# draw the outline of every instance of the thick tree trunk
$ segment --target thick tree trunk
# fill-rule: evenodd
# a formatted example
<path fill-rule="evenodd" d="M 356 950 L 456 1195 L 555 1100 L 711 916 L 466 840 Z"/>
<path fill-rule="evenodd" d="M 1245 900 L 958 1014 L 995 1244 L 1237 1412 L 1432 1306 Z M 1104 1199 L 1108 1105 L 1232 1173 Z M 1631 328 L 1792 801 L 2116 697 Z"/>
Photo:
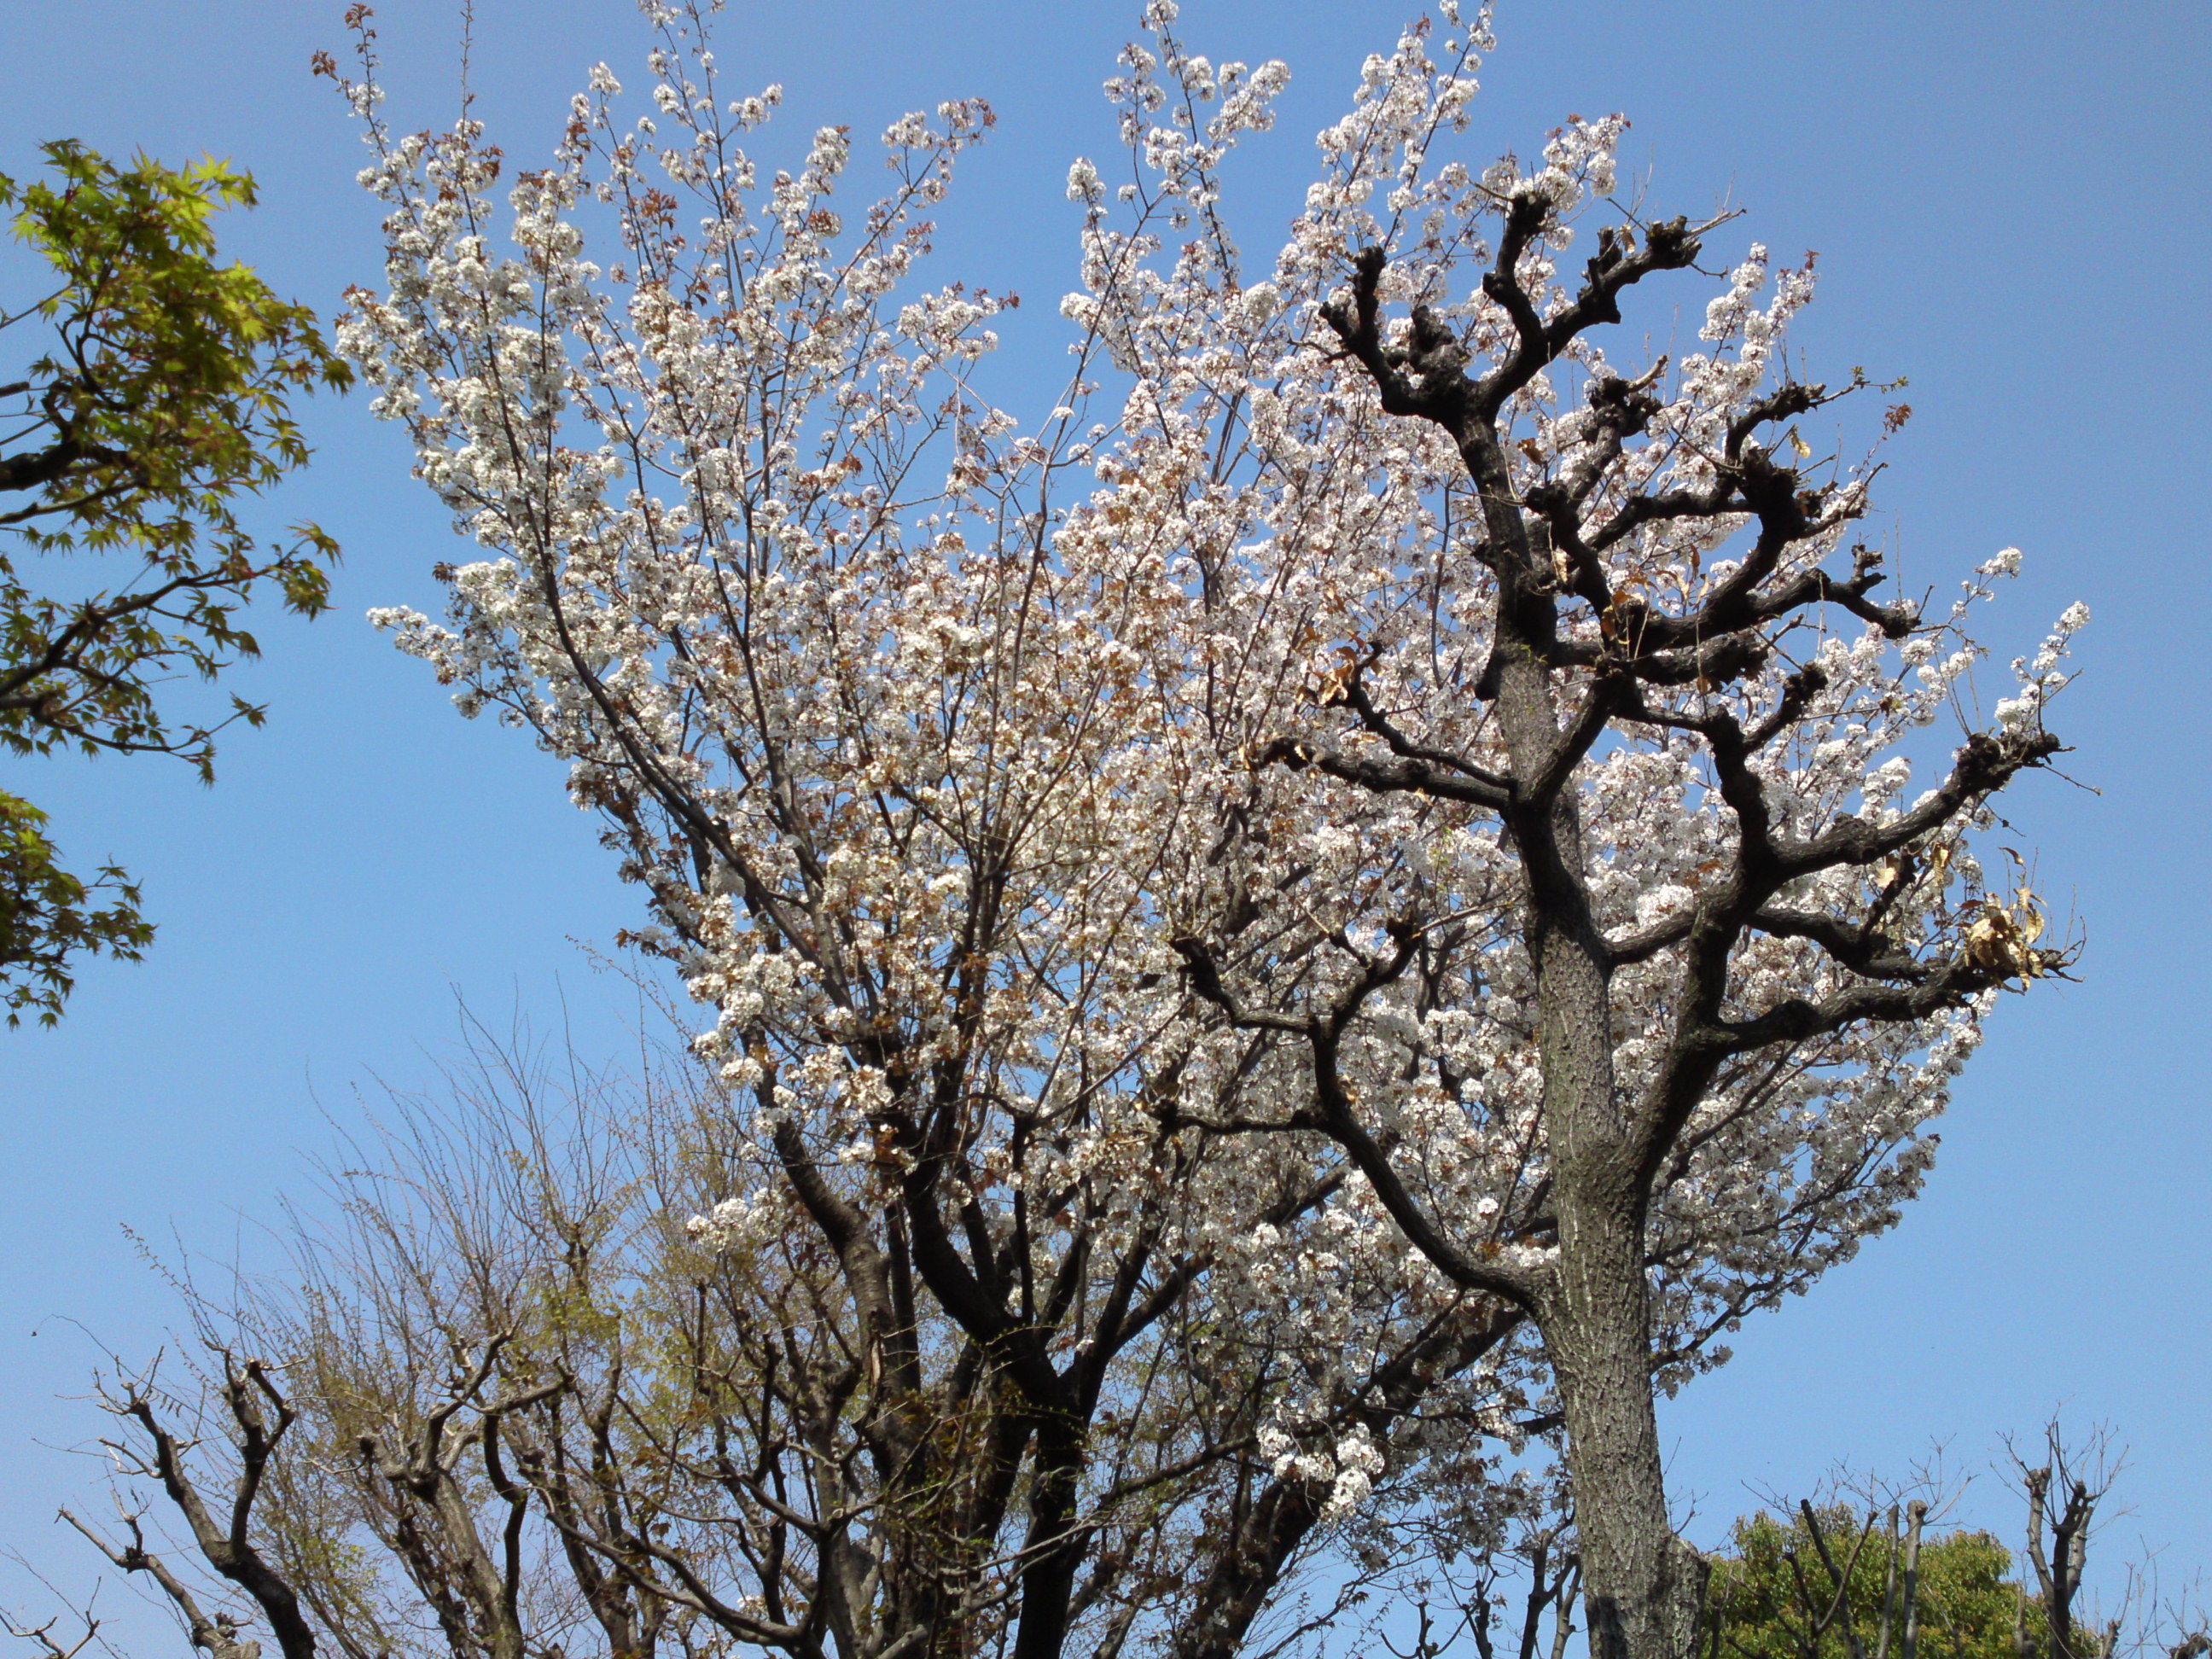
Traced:
<path fill-rule="evenodd" d="M 1042 1417 L 1038 1424 L 1030 1525 L 1024 1547 L 1031 1558 L 1021 1578 L 1020 1608 L 1012 1659 L 1059 1659 L 1066 1642 L 1074 1580 L 1085 1549 L 1082 1536 L 1073 1530 L 1088 1418 L 1072 1403 Z"/>
<path fill-rule="evenodd" d="M 1615 1078 L 1609 961 L 1590 911 L 1581 861 L 1583 834 L 1572 794 L 1562 793 L 1540 819 L 1532 812 L 1517 832 L 1531 888 L 1529 944 L 1538 977 L 1545 1088 L 1559 1227 L 1556 1277 L 1540 1294 L 1537 1313 L 1564 1414 L 1593 1659 L 1684 1659 L 1693 1651 L 1703 1583 L 1698 1558 L 1674 1537 L 1669 1522 L 1650 1380 L 1650 1297 L 1644 1238 L 1647 1204 L 1631 1120 Z"/>
<path fill-rule="evenodd" d="M 1560 1274 L 1540 1321 L 1565 1422 L 1587 1622 L 1594 1659 L 1683 1659 L 1693 1650 L 1704 1587 L 1704 1565 L 1695 1552 L 1675 1538 L 1668 1519 L 1650 1372 L 1648 1291 L 1642 1262 L 1642 1205 L 1588 1171 L 1562 1180 Z"/>

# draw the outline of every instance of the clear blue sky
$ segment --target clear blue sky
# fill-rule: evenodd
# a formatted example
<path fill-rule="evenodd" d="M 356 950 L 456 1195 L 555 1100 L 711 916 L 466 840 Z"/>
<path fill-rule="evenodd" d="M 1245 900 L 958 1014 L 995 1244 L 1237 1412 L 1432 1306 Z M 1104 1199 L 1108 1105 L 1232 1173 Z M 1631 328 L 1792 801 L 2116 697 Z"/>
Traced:
<path fill-rule="evenodd" d="M 1942 1438 L 1957 1466 L 1984 1465 L 2000 1430 L 2031 1430 L 2052 1407 L 2111 1422 L 2136 1454 L 2106 1561 L 2146 1540 L 2182 1572 L 2212 1565 L 2208 1041 L 2206 400 L 2212 9 L 2181 0 L 2062 6 L 2039 0 L 1805 0 L 1790 6 L 1504 0 L 1473 142 L 1529 154 L 1565 114 L 1623 109 L 1655 203 L 1697 212 L 1724 197 L 1750 212 L 1727 236 L 1821 252 L 1822 296 L 1795 335 L 1812 374 L 1910 374 L 1915 410 L 1880 492 L 1911 586 L 1948 580 L 2004 544 L 2025 548 L 2029 568 L 1993 624 L 2001 656 L 2027 647 L 2069 599 L 2093 605 L 2081 682 L 2056 713 L 2087 793 L 2033 781 L 2013 808 L 2049 890 L 2087 923 L 2086 982 L 2008 1005 L 1959 1095 L 1929 1194 L 1897 1232 L 1738 1340 L 1739 1358 L 1666 1409 L 1677 1489 L 1698 1497 L 1701 1536 L 1751 1503 L 1746 1486 L 1798 1489 L 1838 1458 L 1895 1471 Z M 309 629 L 265 618 L 269 659 L 235 684 L 274 705 L 269 729 L 228 743 L 212 793 L 156 761 L 8 768 L 9 787 L 50 805 L 69 852 L 126 862 L 143 877 L 162 937 L 143 968 L 89 970 L 61 1030 L 0 1035 L 9 1201 L 0 1218 L 0 1539 L 66 1572 L 81 1566 L 45 1522 L 97 1473 L 52 1450 L 92 1431 L 76 1394 L 94 1350 L 67 1321 L 131 1353 L 155 1341 L 167 1304 L 118 1231 L 124 1223 L 220 1257 L 243 1249 L 362 1085 L 420 1082 L 453 1030 L 453 988 L 487 1013 L 569 1020 L 587 1053 L 620 1042 L 623 1000 L 577 951 L 638 915 L 550 763 L 509 731 L 459 721 L 426 673 L 361 622 L 371 604 L 435 604 L 428 568 L 453 547 L 441 516 L 407 476 L 403 440 L 353 400 L 311 410 L 319 459 L 271 518 L 316 516 L 347 546 L 336 612 Z M 70 134 L 112 151 L 228 155 L 259 175 L 264 204 L 226 233 L 281 290 L 330 308 L 345 283 L 378 280 L 374 211 L 350 181 L 362 154 L 335 94 L 307 73 L 312 50 L 343 46 L 337 0 L 22 0 L 0 9 L 0 171 L 27 170 L 37 140 Z M 1134 3 L 734 3 L 718 55 L 736 83 L 785 83 L 784 137 L 836 119 L 868 132 L 903 110 L 979 93 L 1003 118 L 942 217 L 939 271 L 1030 295 L 1000 365 L 1007 402 L 1060 373 L 1054 300 L 1071 283 L 1075 216 L 1060 192 L 1068 159 L 1114 143 L 1097 84 L 1134 24 Z M 1242 240 L 1267 250 L 1367 51 L 1387 47 L 1413 0 L 1187 0 L 1183 33 L 1212 58 L 1285 58 L 1296 72 L 1280 133 L 1244 174 Z M 479 110 L 515 159 L 543 155 L 592 61 L 637 78 L 644 37 L 625 0 L 477 0 Z M 457 4 L 397 0 L 379 9 L 397 120 L 424 126 L 453 113 Z M 1985 1477 L 1969 1509 L 2011 1533 L 2014 1504 Z"/>

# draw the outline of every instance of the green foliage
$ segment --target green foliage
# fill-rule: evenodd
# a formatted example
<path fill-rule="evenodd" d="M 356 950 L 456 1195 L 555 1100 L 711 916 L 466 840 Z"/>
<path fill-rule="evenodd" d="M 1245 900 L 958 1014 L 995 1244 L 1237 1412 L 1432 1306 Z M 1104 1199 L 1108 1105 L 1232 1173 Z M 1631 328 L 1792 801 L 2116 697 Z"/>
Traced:
<path fill-rule="evenodd" d="M 1715 1558 L 1707 1603 L 1717 1629 L 1717 1651 L 1729 1659 L 1849 1659 L 1844 1619 L 1836 1620 L 1811 1643 L 1805 1611 L 1809 1601 L 1822 1615 L 1833 1596 L 1834 1583 L 1802 1519 L 1781 1520 L 1765 1512 L 1740 1519 L 1732 1528 L 1730 1550 Z M 1960 1530 L 1924 1538 L 1920 1555 L 1918 1659 L 2013 1659 L 2022 1591 L 2011 1577 L 2012 1553 L 1987 1532 Z M 1886 1516 L 1867 1532 L 1868 1516 L 1835 1504 L 1816 1511 L 1838 1569 L 1848 1568 L 1847 1619 L 1870 1659 L 1878 1647 L 1891 1566 Z M 1901 1609 L 1889 1641 L 1890 1659 L 1901 1654 Z M 2041 1620 L 2032 1613 L 2026 1624 L 2032 1644 L 2041 1636 Z M 1899 1547 L 1898 1596 L 1903 1598 L 1903 1550 Z"/>
<path fill-rule="evenodd" d="M 259 647 L 237 611 L 272 587 L 288 609 L 311 617 L 326 608 L 336 542 L 313 524 L 295 526 L 288 542 L 264 547 L 240 526 L 234 510 L 308 459 L 287 398 L 318 385 L 343 387 L 350 372 L 328 351 L 309 308 L 279 299 L 248 266 L 216 261 L 215 215 L 255 201 L 252 177 L 211 159 L 177 170 L 141 155 L 125 168 L 70 140 L 43 147 L 52 177 L 23 184 L 0 174 L 0 213 L 52 271 L 50 291 L 0 318 L 0 329 L 45 324 L 44 353 L 0 389 L 0 501 L 20 493 L 25 504 L 1 512 L 0 749 L 21 757 L 64 750 L 173 754 L 212 780 L 215 732 L 234 719 L 258 726 L 264 710 L 233 696 L 228 714 L 211 724 L 175 723 L 155 697 L 158 685 L 185 673 L 207 680 Z M 70 957 L 85 951 L 134 959 L 151 936 L 134 886 L 112 866 L 89 884 L 62 869 L 34 806 L 0 792 L 0 999 L 13 1025 L 27 1009 L 52 1024 L 71 988 Z M 128 579 L 112 586 L 63 558 L 100 554 L 128 561 Z"/>
<path fill-rule="evenodd" d="M 140 891 L 120 868 L 106 866 L 90 884 L 61 867 L 55 847 L 43 831 L 47 815 L 27 802 L 0 790 L 0 939 L 8 954 L 0 963 L 0 1002 L 11 1025 L 19 1023 L 24 1009 L 36 1009 L 45 1023 L 53 1024 L 70 984 L 68 961 L 73 953 L 88 950 L 135 962 L 152 937 L 154 928 L 139 914 Z M 110 896 L 104 906 L 94 901 L 99 892 Z"/>

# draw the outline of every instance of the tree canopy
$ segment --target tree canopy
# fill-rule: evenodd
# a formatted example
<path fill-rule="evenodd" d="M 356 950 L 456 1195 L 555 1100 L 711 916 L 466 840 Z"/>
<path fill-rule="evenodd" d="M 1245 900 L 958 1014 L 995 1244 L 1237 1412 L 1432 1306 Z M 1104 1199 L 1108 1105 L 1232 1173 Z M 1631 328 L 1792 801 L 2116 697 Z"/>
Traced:
<path fill-rule="evenodd" d="M 349 384 L 350 370 L 327 349 L 310 308 L 279 297 L 252 268 L 216 258 L 216 216 L 255 202 L 252 177 L 213 158 L 176 169 L 142 155 L 125 167 L 72 140 L 45 145 L 47 176 L 24 181 L 0 174 L 0 210 L 47 271 L 44 290 L 0 313 L 10 342 L 42 329 L 31 356 L 0 387 L 0 746 L 20 758 L 64 750 L 174 755 L 212 780 L 216 732 L 234 720 L 258 725 L 264 711 L 234 696 L 222 718 L 180 717 L 165 704 L 161 688 L 179 676 L 210 680 L 259 648 L 238 611 L 271 587 L 289 610 L 310 617 L 325 609 L 337 543 L 312 523 L 268 545 L 239 519 L 241 507 L 309 458 L 288 401 L 300 391 Z M 43 811 L 12 790 L 0 789 L 0 998 L 12 1025 L 27 1012 L 51 1024 L 62 1011 L 82 952 L 135 959 L 153 938 L 137 887 L 118 866 L 103 866 L 88 879 L 64 867 Z M 73 555 L 106 556 L 129 567 L 120 582 L 67 561 Z"/>
<path fill-rule="evenodd" d="M 1842 1504 L 1828 1504 L 1815 1510 L 1820 1540 L 1802 1514 L 1782 1518 L 1765 1510 L 1739 1518 L 1731 1528 L 1729 1547 L 1715 1557 L 1708 1601 L 1714 1644 L 1731 1659 L 1855 1659 L 1852 1639 L 1874 1647 L 1889 1608 L 1894 1627 L 1899 1566 L 1877 1521 Z M 1988 1531 L 1962 1528 L 1930 1537 L 1917 1551 L 1917 1652 L 1925 1659 L 2019 1659 L 2014 1632 L 2022 1626 L 2023 1591 L 2014 1578 L 2012 1551 Z M 1835 1585 L 1822 1565 L 1820 1544 L 1826 1543 L 1848 1589 L 1830 1618 Z M 1902 1643 L 1897 1627 L 1887 1648 L 1894 1653 Z M 1807 1600 L 1818 1603 L 1807 1618 Z M 2030 1633 L 2041 1636 L 2039 1618 Z"/>

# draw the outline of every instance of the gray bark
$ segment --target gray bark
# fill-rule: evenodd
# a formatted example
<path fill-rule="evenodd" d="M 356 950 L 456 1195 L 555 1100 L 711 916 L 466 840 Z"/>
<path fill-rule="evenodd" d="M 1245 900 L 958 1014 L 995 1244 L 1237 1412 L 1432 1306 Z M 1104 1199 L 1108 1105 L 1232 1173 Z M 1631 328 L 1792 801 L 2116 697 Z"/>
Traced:
<path fill-rule="evenodd" d="M 1596 1659 L 1688 1655 L 1693 1649 L 1704 1590 L 1705 1565 L 1695 1552 L 1674 1536 L 1667 1512 L 1662 1466 L 1651 1391 L 1640 1216 L 1625 1217 L 1598 1192 L 1562 1202 L 1561 1266 L 1556 1291 L 1540 1319 L 1567 1425 L 1568 1462 L 1575 1488 L 1586 1624 Z"/>

